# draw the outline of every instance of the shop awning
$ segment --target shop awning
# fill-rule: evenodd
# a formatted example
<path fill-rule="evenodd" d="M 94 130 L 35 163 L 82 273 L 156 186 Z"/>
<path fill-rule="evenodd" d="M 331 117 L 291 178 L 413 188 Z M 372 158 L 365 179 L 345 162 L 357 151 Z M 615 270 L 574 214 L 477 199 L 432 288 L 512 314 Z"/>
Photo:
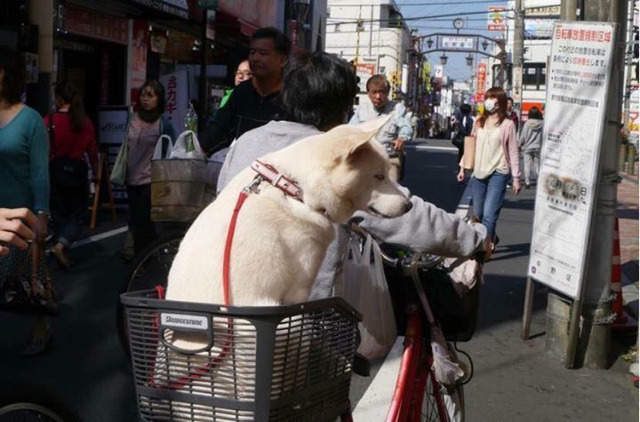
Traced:
<path fill-rule="evenodd" d="M 130 2 L 161 11 L 162 12 L 180 17 L 184 19 L 189 19 L 189 10 L 187 0 L 129 0 Z"/>

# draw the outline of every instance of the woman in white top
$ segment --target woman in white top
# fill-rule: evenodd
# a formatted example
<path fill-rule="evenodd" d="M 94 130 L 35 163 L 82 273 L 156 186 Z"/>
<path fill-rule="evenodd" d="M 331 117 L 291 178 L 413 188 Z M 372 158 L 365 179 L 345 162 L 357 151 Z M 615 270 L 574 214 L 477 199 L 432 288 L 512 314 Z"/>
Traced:
<path fill-rule="evenodd" d="M 473 211 L 474 215 L 487 229 L 487 238 L 491 242 L 489 246 L 493 252 L 498 241 L 496 234 L 497 221 L 503 204 L 507 183 L 512 175 L 514 193 L 518 194 L 520 190 L 520 169 L 516 130 L 513 121 L 507 117 L 507 97 L 504 89 L 495 87 L 488 90 L 485 95 L 484 110 L 481 116 L 475 122 L 472 134 L 476 139 L 476 148 L 474 168 L 471 180 L 472 190 Z M 460 182 L 464 180 L 465 176 L 464 170 L 461 165 L 457 178 Z"/>

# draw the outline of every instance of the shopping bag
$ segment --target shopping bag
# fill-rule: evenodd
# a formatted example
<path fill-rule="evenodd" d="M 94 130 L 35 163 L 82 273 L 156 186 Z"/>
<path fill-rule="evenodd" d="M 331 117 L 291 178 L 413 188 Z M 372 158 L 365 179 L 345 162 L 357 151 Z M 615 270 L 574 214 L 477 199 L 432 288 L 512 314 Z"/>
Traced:
<path fill-rule="evenodd" d="M 35 241 L 30 243 L 28 250 L 20 250 L 12 246 L 9 256 L 0 259 L 0 310 L 21 313 L 30 313 L 56 315 L 59 313 L 59 304 L 57 295 L 53 286 L 44 251 L 44 242 Z"/>
<path fill-rule="evenodd" d="M 151 220 L 158 222 L 188 222 L 193 221 L 202 210 L 214 200 L 217 177 L 210 174 L 207 160 L 201 150 L 195 133 L 186 130 L 171 148 L 165 148 L 167 136 L 163 135 L 159 138 L 155 148 L 151 166 Z M 188 132 L 193 135 L 193 139 L 189 140 Z M 191 142 L 195 143 L 191 146 L 187 145 Z"/>
<path fill-rule="evenodd" d="M 126 138 L 125 138 L 122 143 L 117 155 L 114 165 L 111 171 L 110 180 L 113 184 L 124 186 L 126 181 L 126 175 L 128 156 L 128 144 Z"/>
<path fill-rule="evenodd" d="M 379 246 L 371 237 L 367 236 L 361 248 L 358 238 L 352 237 L 349 242 L 346 259 L 343 268 L 343 278 L 336 283 L 335 294 L 344 298 L 362 314 L 362 321 L 359 325 L 361 341 L 357 352 L 369 359 L 375 359 L 385 356 L 393 345 L 397 336 L 396 324 L 391 300 L 384 272 Z"/>
<path fill-rule="evenodd" d="M 476 142 L 476 138 L 472 136 L 465 136 L 464 141 L 464 152 L 461 165 L 463 169 L 473 170 L 475 161 Z"/>

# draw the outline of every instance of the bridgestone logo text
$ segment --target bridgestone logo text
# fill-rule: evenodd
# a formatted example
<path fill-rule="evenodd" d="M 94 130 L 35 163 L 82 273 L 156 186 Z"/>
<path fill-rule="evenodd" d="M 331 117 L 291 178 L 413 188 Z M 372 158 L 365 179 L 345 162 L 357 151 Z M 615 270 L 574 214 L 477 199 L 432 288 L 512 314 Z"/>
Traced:
<path fill-rule="evenodd" d="M 161 317 L 162 324 L 166 326 L 170 326 L 180 328 L 187 328 L 191 329 L 204 330 L 208 329 L 208 319 L 203 316 L 188 315 L 174 314 L 162 314 Z"/>

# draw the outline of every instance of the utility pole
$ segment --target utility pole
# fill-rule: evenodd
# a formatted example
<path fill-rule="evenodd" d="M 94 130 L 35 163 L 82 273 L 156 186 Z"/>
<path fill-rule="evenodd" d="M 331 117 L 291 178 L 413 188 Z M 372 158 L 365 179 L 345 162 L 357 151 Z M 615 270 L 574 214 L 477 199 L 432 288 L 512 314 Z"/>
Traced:
<path fill-rule="evenodd" d="M 515 17 L 513 59 L 512 80 L 513 88 L 512 96 L 514 100 L 514 106 L 518 111 L 519 117 L 521 120 L 522 98 L 522 80 L 524 57 L 524 11 L 522 5 L 522 0 L 516 0 L 515 7 Z"/>
<path fill-rule="evenodd" d="M 626 45 L 628 49 L 625 53 L 626 70 L 625 71 L 626 75 L 624 89 L 624 108 L 623 119 L 625 128 L 628 128 L 630 109 L 631 86 L 633 70 L 634 46 L 633 27 L 634 5 L 637 0 L 628 0 L 627 23 L 627 30 Z"/>
<path fill-rule="evenodd" d="M 600 154 L 599 181 L 595 194 L 596 201 L 591 223 L 590 240 L 582 298 L 583 305 L 581 315 L 574 311 L 581 306 L 574 306 L 571 313 L 571 327 L 578 327 L 577 323 L 582 315 L 584 322 L 581 329 L 572 330 L 569 334 L 566 367 L 575 368 L 573 359 L 576 354 L 585 367 L 597 369 L 605 369 L 608 362 L 611 322 L 608 318 L 611 314 L 610 281 L 612 262 L 614 216 L 617 204 L 618 162 L 618 154 L 620 141 L 619 126 L 622 101 L 623 66 L 615 66 L 624 59 L 624 38 L 626 22 L 627 3 L 617 0 L 591 0 L 584 3 L 584 10 L 580 12 L 586 21 L 613 22 L 618 24 L 616 36 L 617 42 L 612 55 L 612 71 L 610 79 L 608 99 L 606 103 L 607 115 Z M 563 16 L 576 18 L 576 9 L 570 10 L 567 3 L 577 6 L 576 1 L 563 0 L 562 6 Z"/>

